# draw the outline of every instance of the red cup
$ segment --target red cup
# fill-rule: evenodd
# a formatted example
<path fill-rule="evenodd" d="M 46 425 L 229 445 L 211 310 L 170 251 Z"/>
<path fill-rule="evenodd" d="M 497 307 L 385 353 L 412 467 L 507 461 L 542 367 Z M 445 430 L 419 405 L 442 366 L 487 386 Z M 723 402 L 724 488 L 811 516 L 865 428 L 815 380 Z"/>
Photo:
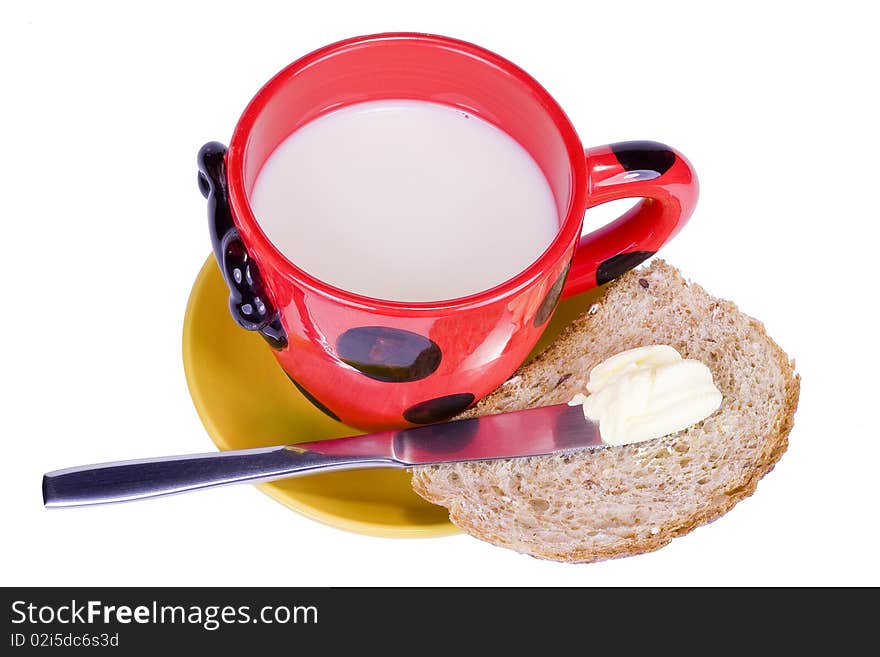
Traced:
<path fill-rule="evenodd" d="M 273 348 L 278 362 L 299 390 L 326 414 L 354 427 L 375 430 L 443 421 L 459 413 L 502 383 L 523 362 L 543 331 L 560 297 L 573 295 L 609 281 L 641 263 L 675 235 L 691 215 L 698 193 L 697 179 L 687 160 L 672 148 L 652 141 L 623 142 L 585 150 L 563 110 L 540 84 L 513 63 L 476 45 L 445 37 L 412 33 L 389 33 L 352 38 L 321 48 L 286 67 L 260 90 L 241 116 L 228 149 L 216 142 L 206 144 L 199 153 L 199 185 L 208 202 L 213 247 L 230 292 L 230 313 L 243 328 L 260 332 Z M 371 298 L 343 290 L 315 278 L 287 259 L 263 233 L 248 201 L 259 171 L 275 148 L 294 131 L 323 114 L 351 104 L 382 99 L 414 99 L 446 104 L 483 118 L 511 135 L 530 153 L 547 178 L 558 208 L 559 233 L 543 254 L 518 275 L 490 289 L 453 300 L 415 303 Z M 644 199 L 618 220 L 582 237 L 581 233 L 585 209 L 622 197 Z"/>

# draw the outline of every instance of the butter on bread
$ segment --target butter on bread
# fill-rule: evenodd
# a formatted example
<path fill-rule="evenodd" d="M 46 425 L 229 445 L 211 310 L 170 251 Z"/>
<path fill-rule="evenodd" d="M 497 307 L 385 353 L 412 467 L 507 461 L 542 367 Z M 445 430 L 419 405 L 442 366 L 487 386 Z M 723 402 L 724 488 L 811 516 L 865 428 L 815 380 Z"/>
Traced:
<path fill-rule="evenodd" d="M 461 418 L 568 402 L 576 394 L 585 391 L 592 366 L 623 350 L 651 344 L 670 345 L 684 356 L 707 364 L 723 397 L 721 407 L 709 418 L 675 434 L 640 443 L 560 455 L 419 467 L 412 470 L 412 486 L 424 499 L 448 507 L 451 521 L 477 538 L 540 558 L 571 562 L 589 562 L 652 551 L 729 511 L 736 503 L 753 493 L 759 480 L 772 469 L 786 449 L 799 395 L 800 380 L 789 357 L 767 334 L 761 323 L 739 311 L 733 303 L 712 297 L 698 285 L 686 281 L 676 269 L 659 259 L 648 266 L 628 273 L 609 285 L 600 300 L 568 327 L 546 350 Z"/>
<path fill-rule="evenodd" d="M 586 418 L 599 424 L 602 441 L 609 445 L 623 445 L 655 439 L 687 428 L 708 417 L 719 408 L 723 397 L 714 384 L 711 371 L 704 363 L 691 359 L 683 359 L 677 351 L 667 345 L 648 345 L 622 351 L 592 368 L 587 385 L 588 395 L 575 395 L 568 405 L 581 404 Z"/>

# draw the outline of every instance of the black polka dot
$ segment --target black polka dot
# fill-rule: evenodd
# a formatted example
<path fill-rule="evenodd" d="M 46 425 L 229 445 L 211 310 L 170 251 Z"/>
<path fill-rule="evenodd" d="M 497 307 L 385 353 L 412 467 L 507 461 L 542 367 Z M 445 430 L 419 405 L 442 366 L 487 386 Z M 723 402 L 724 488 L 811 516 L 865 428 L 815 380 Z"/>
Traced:
<path fill-rule="evenodd" d="M 428 338 L 406 330 L 386 327 L 371 326 L 350 329 L 338 337 L 337 344 L 337 352 L 341 360 L 372 379 L 385 382 L 409 382 L 423 379 L 433 373 L 439 367 L 442 357 L 441 351 L 438 345 Z"/>
<path fill-rule="evenodd" d="M 207 199 L 210 193 L 211 189 L 211 185 L 209 181 L 207 176 L 203 173 L 199 171 L 197 180 L 199 189 L 203 196 L 203 197 Z"/>
<path fill-rule="evenodd" d="M 427 424 L 446 420 L 463 411 L 474 402 L 475 396 L 470 393 L 459 393 L 441 397 L 415 404 L 405 411 L 403 415 L 404 419 L 415 424 Z"/>
<path fill-rule="evenodd" d="M 247 330 L 260 330 L 270 323 L 275 313 L 267 299 L 262 279 L 240 237 L 237 233 L 225 239 L 224 246 L 221 256 L 223 264 L 221 270 L 230 289 L 229 310 L 238 324 Z"/>
<path fill-rule="evenodd" d="M 275 318 L 269 324 L 259 331 L 264 340 L 275 350 L 281 350 L 287 347 L 288 341 L 286 333 L 281 324 L 279 316 L 276 314 Z"/>
<path fill-rule="evenodd" d="M 603 261 L 598 268 L 596 272 L 597 285 L 602 285 L 607 283 L 640 264 L 645 260 L 655 254 L 655 252 L 641 251 L 636 251 L 616 255 Z"/>
<path fill-rule="evenodd" d="M 570 267 L 571 263 L 569 263 L 553 284 L 539 307 L 534 320 L 534 326 L 539 327 L 548 321 L 560 298 Z"/>
<path fill-rule="evenodd" d="M 339 417 L 332 411 L 322 403 L 313 395 L 292 377 L 288 373 L 287 376 L 305 398 L 321 411 L 336 421 L 341 421 Z"/>
<path fill-rule="evenodd" d="M 627 182 L 631 182 L 635 180 L 645 181 L 655 179 L 661 176 L 661 174 L 654 170 L 631 170 L 626 174 L 625 179 Z"/>
<path fill-rule="evenodd" d="M 648 179 L 655 177 L 646 172 L 655 172 L 658 176 L 663 174 L 671 168 L 675 162 L 676 156 L 672 149 L 661 143 L 650 141 L 631 141 L 612 144 L 611 149 L 622 167 L 627 171 L 636 171 L 640 172 L 639 178 Z"/>

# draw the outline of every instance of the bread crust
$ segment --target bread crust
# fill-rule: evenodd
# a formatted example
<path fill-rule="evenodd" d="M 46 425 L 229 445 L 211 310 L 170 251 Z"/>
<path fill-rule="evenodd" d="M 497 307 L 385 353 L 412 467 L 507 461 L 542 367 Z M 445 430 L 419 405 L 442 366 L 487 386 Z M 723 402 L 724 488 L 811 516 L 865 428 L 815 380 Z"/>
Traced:
<path fill-rule="evenodd" d="M 753 494 L 760 479 L 773 469 L 787 448 L 799 397 L 800 377 L 795 371 L 795 364 L 767 333 L 762 323 L 741 313 L 733 303 L 714 299 L 698 286 L 686 283 L 675 268 L 658 259 L 646 267 L 628 273 L 610 284 L 602 298 L 561 333 L 554 343 L 532 361 L 519 369 L 512 378 L 527 380 L 535 374 L 544 372 L 553 363 L 564 359 L 567 351 L 590 327 L 593 315 L 601 316 L 609 304 L 618 303 L 618 291 L 645 282 L 645 277 L 679 281 L 688 289 L 713 301 L 727 313 L 746 320 L 753 334 L 766 343 L 784 382 L 783 401 L 769 431 L 761 439 L 764 448 L 757 458 L 736 477 L 729 479 L 722 494 L 716 494 L 698 509 L 678 515 L 673 520 L 652 528 L 653 533 L 635 532 L 631 538 L 623 539 L 610 546 L 593 545 L 559 550 L 550 545 L 532 541 L 525 545 L 514 536 L 504 536 L 490 523 L 482 521 L 475 504 L 465 499 L 468 494 L 474 497 L 474 491 L 462 489 L 460 498 L 454 490 L 450 495 L 448 483 L 439 484 L 433 480 L 451 466 L 430 466 L 413 469 L 412 485 L 416 492 L 430 502 L 449 507 L 451 521 L 472 536 L 494 544 L 515 549 L 538 558 L 577 563 L 586 563 L 650 552 L 665 546 L 672 540 L 720 517 L 742 500 Z M 502 386 L 460 417 L 471 417 L 541 404 L 540 395 L 526 400 L 517 400 Z M 493 466 L 478 463 L 466 465 L 489 468 Z M 619 451 L 631 446 L 606 448 Z M 534 459 L 551 459 L 557 457 L 534 457 Z M 588 452 L 581 458 L 590 458 Z"/>

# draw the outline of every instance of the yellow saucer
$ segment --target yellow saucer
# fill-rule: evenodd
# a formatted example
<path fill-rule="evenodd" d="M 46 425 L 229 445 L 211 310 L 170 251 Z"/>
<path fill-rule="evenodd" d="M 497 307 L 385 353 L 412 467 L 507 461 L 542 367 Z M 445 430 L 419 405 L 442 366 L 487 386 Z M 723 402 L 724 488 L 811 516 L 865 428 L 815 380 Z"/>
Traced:
<path fill-rule="evenodd" d="M 231 318 L 227 308 L 228 292 L 213 256 L 209 256 L 195 281 L 186 310 L 183 333 L 183 360 L 189 390 L 198 413 L 210 437 L 221 450 L 240 449 L 352 435 L 357 432 L 319 412 L 290 382 L 259 335 L 241 329 Z M 449 522 L 446 509 L 426 502 L 412 491 L 407 471 L 378 469 L 339 472 L 288 479 L 257 485 L 263 492 L 301 514 L 334 527 L 365 534 L 389 537 L 432 537 L 450 535 L 460 531 Z M 594 291 L 568 300 L 560 305 L 536 350 L 540 349 L 598 296 Z"/>

